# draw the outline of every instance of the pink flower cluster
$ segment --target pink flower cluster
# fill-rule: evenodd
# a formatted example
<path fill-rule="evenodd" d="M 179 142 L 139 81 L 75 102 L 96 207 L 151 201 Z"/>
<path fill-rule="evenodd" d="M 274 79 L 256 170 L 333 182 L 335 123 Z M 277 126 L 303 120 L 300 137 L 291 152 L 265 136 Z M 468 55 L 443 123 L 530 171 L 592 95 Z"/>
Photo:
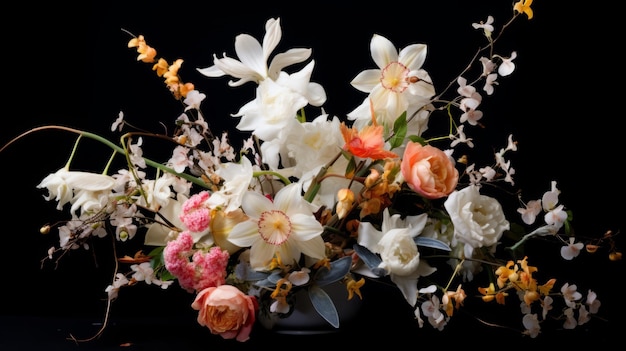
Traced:
<path fill-rule="evenodd" d="M 208 228 L 210 221 L 210 210 L 208 206 L 205 206 L 205 202 L 209 199 L 210 195 L 208 191 L 202 191 L 193 195 L 188 199 L 183 204 L 179 218 L 187 227 L 190 230 L 194 232 L 202 232 Z"/>
<path fill-rule="evenodd" d="M 225 283 L 227 265 L 230 256 L 228 252 L 217 246 L 213 246 L 208 252 L 193 249 L 193 237 L 187 230 L 180 233 L 176 239 L 168 242 L 163 253 L 165 266 L 167 270 L 177 278 L 180 286 L 190 292 L 200 291 L 209 287 L 214 287 L 219 286 Z"/>

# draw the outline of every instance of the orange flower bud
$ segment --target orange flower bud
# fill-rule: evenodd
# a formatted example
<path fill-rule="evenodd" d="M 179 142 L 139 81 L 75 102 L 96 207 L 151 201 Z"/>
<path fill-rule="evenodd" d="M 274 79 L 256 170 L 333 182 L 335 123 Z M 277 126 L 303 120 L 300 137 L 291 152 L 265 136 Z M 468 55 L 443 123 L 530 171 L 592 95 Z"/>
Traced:
<path fill-rule="evenodd" d="M 609 259 L 612 261 L 620 261 L 622 258 L 622 253 L 617 251 L 616 251 L 609 253 Z"/>

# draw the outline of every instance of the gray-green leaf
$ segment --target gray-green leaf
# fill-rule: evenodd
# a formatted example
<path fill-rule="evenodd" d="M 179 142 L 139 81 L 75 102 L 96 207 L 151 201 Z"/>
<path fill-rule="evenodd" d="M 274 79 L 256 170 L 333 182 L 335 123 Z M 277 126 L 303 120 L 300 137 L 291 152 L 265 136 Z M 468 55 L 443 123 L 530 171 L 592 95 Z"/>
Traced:
<path fill-rule="evenodd" d="M 368 267 L 373 273 L 380 277 L 385 276 L 387 272 L 383 269 L 377 267 L 382 263 L 382 259 L 377 255 L 365 247 L 356 243 L 353 248 L 359 257 Z"/>
<path fill-rule="evenodd" d="M 316 311 L 330 324 L 337 329 L 339 326 L 339 316 L 335 306 L 330 297 L 323 289 L 316 285 L 309 286 L 308 292 L 311 302 Z"/>
<path fill-rule="evenodd" d="M 330 270 L 326 270 L 320 271 L 318 275 L 316 276 L 315 281 L 318 286 L 324 286 L 339 280 L 346 276 L 349 272 L 351 267 L 352 262 L 352 258 L 350 256 L 346 256 L 334 261 L 330 263 Z"/>
<path fill-rule="evenodd" d="M 448 245 L 441 241 L 436 239 L 418 236 L 414 238 L 414 242 L 419 246 L 428 247 L 442 250 L 447 251 L 451 251 L 451 249 Z"/>

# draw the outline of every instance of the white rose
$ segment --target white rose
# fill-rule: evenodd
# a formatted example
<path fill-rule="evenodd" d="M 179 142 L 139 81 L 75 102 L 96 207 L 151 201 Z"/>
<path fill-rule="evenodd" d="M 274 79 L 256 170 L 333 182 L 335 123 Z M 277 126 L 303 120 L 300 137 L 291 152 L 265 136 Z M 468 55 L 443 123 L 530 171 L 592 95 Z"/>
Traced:
<path fill-rule="evenodd" d="M 420 262 L 418 249 L 412 236 L 409 228 L 393 229 L 387 232 L 378 243 L 382 249 L 380 252 L 382 262 L 379 267 L 384 269 L 390 273 L 405 276 L 411 274 L 416 270 Z"/>
<path fill-rule="evenodd" d="M 490 246 L 496 244 L 501 237 L 504 231 L 509 229 L 510 225 L 506 219 L 500 204 L 496 199 L 479 193 L 479 188 L 475 186 L 468 186 L 462 190 L 451 193 L 445 202 L 444 205 L 449 214 L 454 227 L 454 239 L 467 245 L 465 252 L 467 256 L 477 248 Z"/>

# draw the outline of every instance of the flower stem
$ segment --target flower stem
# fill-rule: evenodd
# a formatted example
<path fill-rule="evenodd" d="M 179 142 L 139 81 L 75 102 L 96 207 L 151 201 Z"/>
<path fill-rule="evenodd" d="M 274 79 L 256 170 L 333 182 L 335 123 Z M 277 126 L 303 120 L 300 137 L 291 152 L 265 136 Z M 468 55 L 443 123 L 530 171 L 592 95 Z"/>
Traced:
<path fill-rule="evenodd" d="M 16 141 L 32 133 L 39 131 L 51 129 L 62 130 L 70 132 L 98 141 L 114 150 L 114 151 L 123 155 L 126 155 L 125 150 L 108 140 L 96 134 L 68 127 L 56 125 L 48 125 L 45 126 L 33 128 L 19 135 L 8 142 L 0 149 L 0 153 Z M 207 184 L 202 179 L 189 174 L 176 172 L 175 170 L 153 160 L 143 157 L 147 165 L 175 175 L 204 188 L 209 188 Z"/>
<path fill-rule="evenodd" d="M 543 236 L 548 235 L 552 235 L 556 234 L 556 233 L 553 226 L 547 225 L 536 229 L 530 233 L 527 234 L 522 237 L 518 242 L 513 245 L 506 248 L 507 249 L 513 251 L 514 251 L 526 241 L 534 236 L 538 235 Z"/>

